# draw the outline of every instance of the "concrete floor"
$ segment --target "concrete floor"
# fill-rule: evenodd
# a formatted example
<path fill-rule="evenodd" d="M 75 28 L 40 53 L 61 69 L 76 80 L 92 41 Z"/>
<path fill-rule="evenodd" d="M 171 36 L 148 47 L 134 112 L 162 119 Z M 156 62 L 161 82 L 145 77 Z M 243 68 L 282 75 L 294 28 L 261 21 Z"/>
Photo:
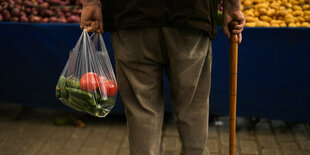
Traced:
<path fill-rule="evenodd" d="M 58 110 L 34 108 L 26 109 L 17 104 L 4 104 L 0 103 L 0 155 L 97 155 L 128 155 L 129 153 L 126 126 L 126 121 L 124 115 L 110 115 L 106 118 L 102 119 L 96 118 L 89 115 L 73 112 L 73 115 L 84 122 L 86 126 L 82 128 L 78 128 L 73 124 L 58 126 L 53 123 L 58 118 L 67 116 L 67 112 Z M 236 154 L 245 155 L 310 155 L 310 128 L 309 124 L 284 122 L 282 121 L 262 119 L 254 126 L 249 119 L 239 117 L 237 125 L 238 130 L 236 134 Z M 228 155 L 228 142 L 229 134 L 228 117 L 222 116 L 220 117 L 215 117 L 211 123 L 210 121 L 208 147 L 211 155 Z M 163 147 L 165 151 L 165 155 L 180 155 L 181 145 L 174 120 L 170 113 L 165 118 L 163 130 Z"/>

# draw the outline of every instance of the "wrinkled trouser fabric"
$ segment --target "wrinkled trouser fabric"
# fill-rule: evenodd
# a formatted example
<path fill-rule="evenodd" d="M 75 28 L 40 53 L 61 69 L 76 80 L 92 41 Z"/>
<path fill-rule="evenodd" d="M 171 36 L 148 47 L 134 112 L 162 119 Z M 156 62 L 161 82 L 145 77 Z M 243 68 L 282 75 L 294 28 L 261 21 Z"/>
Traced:
<path fill-rule="evenodd" d="M 112 39 L 116 62 L 116 71 L 119 84 L 119 91 L 124 103 L 127 122 L 130 152 L 131 155 L 156 155 L 163 154 L 161 147 L 161 139 L 164 110 L 163 77 L 163 72 L 166 71 L 170 85 L 171 103 L 176 117 L 176 121 L 182 144 L 182 151 L 184 155 L 204 155 L 208 154 L 207 144 L 209 105 L 209 99 L 211 80 L 211 67 L 212 55 L 211 42 L 208 37 L 203 31 L 196 29 L 165 27 L 156 27 L 152 28 L 134 28 L 112 32 Z"/>

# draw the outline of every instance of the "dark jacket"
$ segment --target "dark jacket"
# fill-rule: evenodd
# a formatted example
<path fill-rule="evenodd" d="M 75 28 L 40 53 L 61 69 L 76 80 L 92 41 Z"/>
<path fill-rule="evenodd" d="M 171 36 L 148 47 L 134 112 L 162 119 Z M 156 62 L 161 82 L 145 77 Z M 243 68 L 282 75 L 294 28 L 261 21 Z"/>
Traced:
<path fill-rule="evenodd" d="M 133 27 L 172 26 L 180 27 L 184 27 L 195 28 L 205 30 L 212 40 L 215 37 L 216 33 L 217 0 L 102 0 L 103 12 L 103 17 L 104 27 L 105 31 L 113 31 Z"/>

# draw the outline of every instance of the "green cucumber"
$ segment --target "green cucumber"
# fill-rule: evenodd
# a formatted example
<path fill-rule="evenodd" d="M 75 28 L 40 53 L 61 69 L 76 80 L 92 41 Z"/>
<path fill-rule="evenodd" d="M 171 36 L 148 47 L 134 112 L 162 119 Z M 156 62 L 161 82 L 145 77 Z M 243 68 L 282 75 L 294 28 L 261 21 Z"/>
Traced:
<path fill-rule="evenodd" d="M 105 105 L 111 105 L 111 106 L 115 105 L 115 99 L 111 98 L 107 98 L 107 99 L 100 98 L 99 102 L 104 104 Z"/>
<path fill-rule="evenodd" d="M 69 92 L 70 96 L 72 96 L 83 99 L 87 101 L 93 99 L 93 97 L 91 93 L 81 90 L 73 88 L 67 88 L 68 92 Z"/>
<path fill-rule="evenodd" d="M 56 97 L 59 98 L 63 98 L 63 97 L 67 98 L 68 96 L 68 95 L 65 89 L 66 83 L 66 78 L 64 76 L 60 76 L 60 77 L 57 84 L 56 89 Z"/>
<path fill-rule="evenodd" d="M 92 109 L 92 111 L 89 111 L 91 114 L 97 117 L 102 117 L 106 115 L 107 113 L 105 109 L 101 108 L 94 108 L 96 109 Z"/>
<path fill-rule="evenodd" d="M 70 96 L 69 100 L 71 105 L 72 106 L 82 111 L 86 110 L 87 108 L 88 110 L 88 103 L 85 101 L 80 99 L 73 96 Z"/>
<path fill-rule="evenodd" d="M 56 96 L 57 98 L 61 98 L 60 92 L 60 88 L 58 87 L 56 87 Z"/>
<path fill-rule="evenodd" d="M 68 99 L 63 98 L 59 99 L 62 100 L 60 101 L 66 105 L 70 106 L 71 105 Z"/>
<path fill-rule="evenodd" d="M 101 97 L 101 95 L 99 91 L 95 91 L 94 94 L 95 99 L 98 101 Z"/>
<path fill-rule="evenodd" d="M 96 106 L 96 102 L 91 93 L 81 90 L 73 88 L 67 88 L 68 92 L 69 92 L 70 96 L 73 96 L 79 99 L 86 101 L 89 105 L 94 106 Z"/>
<path fill-rule="evenodd" d="M 71 88 L 75 88 L 80 89 L 80 84 L 78 80 L 72 79 L 67 79 L 66 82 L 67 86 Z"/>
<path fill-rule="evenodd" d="M 61 89 L 60 87 L 60 92 L 61 98 L 68 98 L 69 94 L 68 95 L 67 87 L 62 87 Z"/>
<path fill-rule="evenodd" d="M 58 81 L 57 86 L 61 87 L 65 85 L 66 83 L 66 78 L 64 76 L 60 76 L 60 77 Z"/>
<path fill-rule="evenodd" d="M 108 113 L 103 109 L 100 109 L 99 114 L 99 116 L 104 116 Z"/>
<path fill-rule="evenodd" d="M 103 117 L 108 113 L 103 109 L 98 110 L 95 114 L 95 116 L 99 117 Z"/>

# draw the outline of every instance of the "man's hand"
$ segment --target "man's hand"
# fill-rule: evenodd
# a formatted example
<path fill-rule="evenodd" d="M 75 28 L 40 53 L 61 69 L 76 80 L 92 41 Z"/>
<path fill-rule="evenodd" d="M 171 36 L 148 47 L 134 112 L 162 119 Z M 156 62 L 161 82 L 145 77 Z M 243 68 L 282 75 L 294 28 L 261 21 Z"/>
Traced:
<path fill-rule="evenodd" d="M 80 25 L 81 29 L 85 30 L 88 32 L 103 33 L 103 24 L 101 8 L 100 4 L 96 1 L 87 0 L 83 0 L 83 7 L 81 15 L 81 20 Z"/>
<path fill-rule="evenodd" d="M 230 38 L 230 34 L 233 33 L 237 34 L 239 39 L 239 43 L 241 43 L 242 39 L 242 37 L 241 33 L 243 30 L 245 23 L 245 18 L 241 10 L 240 9 L 240 0 L 238 3 L 238 0 L 224 0 L 224 5 L 223 16 L 223 30 L 225 35 L 229 38 Z M 233 21 L 237 21 L 235 22 L 239 24 L 232 24 Z M 232 2 L 233 1 L 235 2 Z"/>

